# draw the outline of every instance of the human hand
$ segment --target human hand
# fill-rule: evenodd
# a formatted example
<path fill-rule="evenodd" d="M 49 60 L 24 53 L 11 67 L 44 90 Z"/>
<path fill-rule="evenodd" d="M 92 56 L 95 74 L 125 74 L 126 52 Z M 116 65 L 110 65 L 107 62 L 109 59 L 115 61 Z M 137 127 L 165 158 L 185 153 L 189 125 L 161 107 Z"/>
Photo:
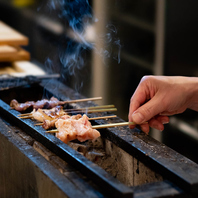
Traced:
<path fill-rule="evenodd" d="M 128 119 L 129 117 L 129 122 L 135 122 L 137 125 L 138 123 L 143 131 L 148 134 L 149 132 L 149 127 L 155 128 L 161 131 L 164 130 L 164 124 L 169 122 L 169 118 L 168 116 L 184 112 L 188 108 L 198 111 L 198 78 L 188 77 L 178 77 L 156 76 L 144 76 L 141 80 L 138 86 L 131 99 L 130 104 L 129 114 Z M 134 128 L 135 126 L 131 124 L 130 128 Z M 149 123 L 143 123 L 147 121 Z"/>

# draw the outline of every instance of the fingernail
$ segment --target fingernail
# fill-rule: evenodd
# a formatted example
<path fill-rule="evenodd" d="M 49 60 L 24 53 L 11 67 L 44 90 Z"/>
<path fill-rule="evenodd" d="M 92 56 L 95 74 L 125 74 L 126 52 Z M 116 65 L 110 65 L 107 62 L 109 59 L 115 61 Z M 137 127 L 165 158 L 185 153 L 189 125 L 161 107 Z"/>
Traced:
<path fill-rule="evenodd" d="M 168 124 L 170 122 L 164 122 L 161 124 Z"/>
<path fill-rule="evenodd" d="M 137 112 L 138 113 L 133 113 L 132 116 L 133 121 L 138 124 L 144 121 L 144 117 L 141 113 Z"/>

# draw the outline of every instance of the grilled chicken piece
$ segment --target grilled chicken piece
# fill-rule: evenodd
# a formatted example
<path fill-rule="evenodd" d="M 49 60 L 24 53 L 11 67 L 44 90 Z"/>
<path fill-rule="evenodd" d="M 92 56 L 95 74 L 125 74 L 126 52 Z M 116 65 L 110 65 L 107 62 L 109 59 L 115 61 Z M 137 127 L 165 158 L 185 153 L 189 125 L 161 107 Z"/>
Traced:
<path fill-rule="evenodd" d="M 47 130 L 47 129 L 54 128 L 55 128 L 55 122 L 59 119 L 64 119 L 62 120 L 69 119 L 76 119 L 76 120 L 82 117 L 82 115 L 80 114 L 78 114 L 73 116 L 65 115 L 64 115 L 58 118 L 51 120 L 44 120 L 43 123 L 42 127 Z"/>
<path fill-rule="evenodd" d="M 64 115 L 68 116 L 66 112 L 64 111 L 62 106 L 57 106 L 53 108 L 48 110 L 49 109 L 37 109 L 39 110 L 34 109 L 31 114 L 35 120 L 39 121 L 40 122 L 44 122 L 46 120 L 52 121 L 58 118 L 59 118 Z"/>
<path fill-rule="evenodd" d="M 31 101 L 23 103 L 18 103 L 18 101 L 14 99 L 13 99 L 10 104 L 10 108 L 11 107 L 16 110 L 19 111 L 24 111 L 30 107 L 32 107 L 33 106 L 35 102 L 33 101 Z"/>
<path fill-rule="evenodd" d="M 23 103 L 18 103 L 18 101 L 14 99 L 11 101 L 10 106 L 11 107 L 16 110 L 19 111 L 24 111 L 29 108 L 32 107 L 34 109 L 40 109 L 38 108 L 43 109 L 43 108 L 47 109 L 50 109 L 59 105 L 64 105 L 65 103 L 64 101 L 60 101 L 56 98 L 55 97 L 51 97 L 50 100 L 45 99 L 41 100 L 36 101 L 38 102 L 31 101 Z"/>
<path fill-rule="evenodd" d="M 73 119 L 65 119 L 67 120 L 62 119 L 58 119 L 55 125 L 59 132 L 57 133 L 56 134 L 57 139 L 58 138 L 65 143 L 66 143 L 72 140 L 77 139 L 81 142 L 85 141 L 89 139 L 93 140 L 99 137 L 100 135 L 100 134 L 97 130 L 93 129 L 92 128 L 91 124 L 88 120 L 88 118 L 84 113 L 83 117 L 77 120 Z"/>

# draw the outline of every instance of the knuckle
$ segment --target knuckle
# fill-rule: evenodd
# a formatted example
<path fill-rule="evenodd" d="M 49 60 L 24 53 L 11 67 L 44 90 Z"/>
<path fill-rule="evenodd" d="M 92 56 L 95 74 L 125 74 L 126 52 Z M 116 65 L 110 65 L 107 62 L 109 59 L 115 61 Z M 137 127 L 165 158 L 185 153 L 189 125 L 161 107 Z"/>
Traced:
<path fill-rule="evenodd" d="M 142 77 L 141 82 L 150 81 L 151 78 L 152 80 L 152 76 L 148 75 L 146 75 Z"/>
<path fill-rule="evenodd" d="M 130 103 L 134 102 L 133 101 L 133 95 L 130 100 Z"/>
<path fill-rule="evenodd" d="M 152 113 L 152 109 L 150 108 L 143 108 L 142 110 L 142 114 L 147 115 L 151 115 Z"/>

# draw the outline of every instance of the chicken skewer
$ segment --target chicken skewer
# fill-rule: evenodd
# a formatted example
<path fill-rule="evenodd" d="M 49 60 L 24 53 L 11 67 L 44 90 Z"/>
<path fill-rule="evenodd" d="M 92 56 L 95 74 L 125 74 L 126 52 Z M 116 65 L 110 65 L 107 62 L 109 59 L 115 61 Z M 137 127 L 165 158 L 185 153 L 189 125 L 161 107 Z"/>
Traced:
<path fill-rule="evenodd" d="M 81 111 L 91 109 L 89 110 L 93 109 L 97 109 L 108 108 L 113 108 L 116 106 L 114 105 L 103 105 L 101 106 L 95 106 L 80 108 L 70 109 L 66 109 L 63 111 L 70 113 L 70 112 Z M 20 114 L 18 116 L 20 117 L 32 115 L 32 112 L 28 113 Z"/>
<path fill-rule="evenodd" d="M 60 132 L 56 134 L 56 137 L 65 143 L 72 140 L 77 139 L 81 142 L 85 141 L 90 139 L 93 140 L 97 139 L 100 135 L 100 134 L 96 129 L 92 129 L 91 123 L 87 120 L 90 119 L 84 114 L 81 118 L 78 119 L 74 119 L 76 118 L 72 116 L 68 119 L 59 119 L 55 122 L 55 126 L 59 131 Z"/>
<path fill-rule="evenodd" d="M 96 125 L 92 126 L 92 129 L 97 129 L 108 128 L 120 126 L 137 125 L 135 124 L 137 123 L 131 122 L 123 122 L 119 123 L 115 123 L 109 124 L 100 125 Z M 52 130 L 46 131 L 46 133 L 59 133 L 59 130 L 57 129 Z"/>
<path fill-rule="evenodd" d="M 64 120 L 68 119 L 72 119 L 77 120 L 83 117 L 85 114 L 83 116 L 80 114 L 76 114 L 78 115 L 71 116 L 67 115 L 61 116 L 62 117 L 49 121 L 51 120 L 44 120 L 43 124 L 42 122 L 42 127 L 47 130 L 47 129 L 54 128 L 55 128 L 56 124 L 56 122 L 60 119 Z M 90 120 L 96 120 L 99 118 L 97 117 L 93 118 L 89 118 L 86 116 L 90 122 Z M 105 118 L 109 117 L 107 118 L 112 117 L 114 116 L 105 116 L 103 117 L 101 118 L 103 119 L 107 119 Z"/>
<path fill-rule="evenodd" d="M 77 139 L 82 142 L 87 140 L 90 139 L 94 140 L 100 136 L 100 134 L 96 129 L 106 128 L 110 127 L 121 126 L 133 125 L 136 123 L 132 122 L 128 122 L 116 123 L 112 124 L 98 125 L 92 126 L 90 122 L 88 121 L 88 117 L 84 114 L 81 118 L 76 120 L 71 118 L 72 119 L 58 119 L 55 123 L 55 127 L 58 129 L 47 131 L 45 132 L 50 133 L 55 133 L 56 137 L 65 143 L 72 140 Z"/>
<path fill-rule="evenodd" d="M 72 103 L 82 102 L 89 101 L 100 100 L 103 98 L 101 97 L 87 98 L 83 99 L 73 100 L 64 101 L 60 101 L 56 98 L 55 97 L 51 97 L 50 100 L 45 99 L 41 100 L 36 101 L 38 102 L 30 101 L 23 103 L 18 103 L 18 101 L 14 99 L 11 101 L 10 105 L 11 109 L 14 109 L 18 111 L 24 111 L 29 108 L 32 107 L 33 107 L 33 109 L 45 108 L 50 109 L 56 106 L 61 105 Z"/>
<path fill-rule="evenodd" d="M 59 119 L 67 119 L 73 116 L 65 115 L 67 116 L 62 116 L 53 120 L 45 120 L 41 123 L 38 123 L 34 125 L 37 126 L 42 126 L 45 130 L 46 128 L 46 130 L 51 128 L 55 128 L 55 122 Z M 111 116 L 107 116 L 99 117 L 88 118 L 89 121 L 92 120 L 106 119 L 118 117 L 115 115 Z M 81 114 L 78 114 L 72 117 L 78 116 L 77 117 L 76 119 L 78 119 L 82 117 Z"/>
<path fill-rule="evenodd" d="M 62 106 L 58 106 L 49 110 L 47 109 L 43 109 L 33 110 L 30 115 L 21 117 L 18 118 L 23 118 L 27 119 L 32 118 L 40 122 L 42 122 L 42 126 L 45 130 L 46 129 L 54 128 L 55 124 L 56 121 L 61 118 L 62 119 L 67 119 L 69 118 L 78 119 L 82 117 L 81 114 L 76 115 L 72 116 L 69 115 L 64 111 Z M 93 109 L 99 111 L 103 110 L 104 112 L 104 109 Z M 106 109 L 105 110 L 106 112 Z"/>
<path fill-rule="evenodd" d="M 27 116 L 22 116 L 18 118 L 22 118 L 27 119 L 32 118 L 38 121 L 43 122 L 45 120 L 52 120 L 58 118 L 62 116 L 66 115 L 68 114 L 64 111 L 62 106 L 57 106 L 51 109 L 36 109 L 38 110 L 34 109 L 31 113 L 31 114 Z"/>
<path fill-rule="evenodd" d="M 69 112 L 67 113 L 90 113 L 105 112 L 110 112 L 117 111 L 117 108 L 111 108 L 107 109 L 95 109 L 91 110 L 93 109 L 87 110 L 83 110 L 79 111 Z M 33 111 L 30 115 L 26 116 L 19 116 L 19 118 L 26 119 L 35 118 L 34 113 L 35 113 L 35 109 L 34 112 Z M 40 112 L 41 112 L 41 109 L 36 110 Z M 64 110 L 63 111 L 66 113 Z"/>
<path fill-rule="evenodd" d="M 108 116 L 94 117 L 88 118 L 89 122 L 91 120 L 95 120 L 106 119 L 115 118 L 118 116 L 116 115 L 111 115 L 113 116 Z M 43 122 L 35 124 L 35 126 L 39 126 L 43 125 Z M 57 119 L 58 119 L 58 118 L 57 117 Z"/>

